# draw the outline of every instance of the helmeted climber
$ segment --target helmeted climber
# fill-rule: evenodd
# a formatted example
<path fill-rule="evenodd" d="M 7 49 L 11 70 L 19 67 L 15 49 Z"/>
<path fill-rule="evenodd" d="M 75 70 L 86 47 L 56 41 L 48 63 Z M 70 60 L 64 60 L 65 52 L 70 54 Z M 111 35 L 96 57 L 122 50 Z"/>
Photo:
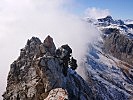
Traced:
<path fill-rule="evenodd" d="M 68 65 L 70 62 L 71 66 L 71 67 L 74 71 L 77 67 L 77 62 L 74 58 L 73 60 L 73 56 L 71 61 L 70 58 L 72 53 L 72 49 L 68 46 L 68 44 L 64 45 L 61 46 L 61 47 L 56 50 L 56 57 L 60 58 L 62 61 L 63 67 L 62 71 L 63 71 L 64 76 L 67 76 Z M 74 62 L 73 63 L 73 61 L 74 61 Z"/>

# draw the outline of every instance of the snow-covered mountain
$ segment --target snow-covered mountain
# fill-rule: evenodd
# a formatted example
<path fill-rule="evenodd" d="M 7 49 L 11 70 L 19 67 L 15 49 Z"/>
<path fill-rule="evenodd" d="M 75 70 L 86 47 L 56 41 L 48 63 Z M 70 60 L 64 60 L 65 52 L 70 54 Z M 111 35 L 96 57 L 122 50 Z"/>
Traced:
<path fill-rule="evenodd" d="M 94 25 L 101 31 L 101 35 L 102 39 L 98 40 L 98 42 L 89 46 L 90 49 L 89 49 L 86 62 L 86 66 L 88 74 L 88 81 L 92 84 L 92 88 L 95 90 L 95 94 L 101 95 L 101 98 L 97 100 L 128 100 L 133 99 L 133 30 L 132 23 L 130 28 L 129 26 L 130 25 L 123 22 L 125 21 L 119 20 L 115 20 L 110 16 L 105 17 L 107 18 L 98 19 L 93 22 L 93 20 L 88 18 L 87 21 Z"/>
<path fill-rule="evenodd" d="M 104 29 L 108 28 L 106 29 L 111 28 L 116 28 L 125 33 L 132 33 L 133 31 L 132 32 L 133 28 L 133 24 L 131 22 L 130 24 L 126 22 L 129 22 L 127 21 L 132 22 L 132 20 L 128 21 L 130 20 L 125 21 L 121 20 L 114 20 L 111 16 L 107 16 L 107 17 L 99 19 L 95 19 L 87 18 L 87 22 L 91 23 L 98 27 L 100 30 Z"/>
<path fill-rule="evenodd" d="M 128 24 L 133 24 L 133 20 L 129 19 L 123 21 L 125 22 L 123 23 Z"/>

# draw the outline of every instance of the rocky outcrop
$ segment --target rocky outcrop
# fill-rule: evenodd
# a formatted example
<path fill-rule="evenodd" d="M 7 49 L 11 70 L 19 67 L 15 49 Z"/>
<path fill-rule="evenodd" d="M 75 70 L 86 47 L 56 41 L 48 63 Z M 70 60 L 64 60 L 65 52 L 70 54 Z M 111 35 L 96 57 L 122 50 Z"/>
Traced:
<path fill-rule="evenodd" d="M 62 70 L 64 66 L 61 63 L 60 58 L 57 58 L 55 54 L 56 47 L 55 46 L 53 40 L 49 35 L 44 41 L 43 43 L 37 38 L 36 37 L 32 37 L 31 39 L 27 41 L 27 43 L 23 49 L 21 49 L 20 55 L 17 60 L 16 60 L 12 63 L 10 67 L 10 71 L 8 75 L 6 91 L 3 95 L 3 100 L 49 100 L 49 99 L 53 100 L 52 98 L 55 97 L 54 100 L 58 98 L 58 100 L 67 100 L 65 99 L 74 100 L 93 100 L 94 98 L 91 89 L 87 83 L 73 70 L 69 67 L 67 71 L 67 76 L 64 76 Z"/>
<path fill-rule="evenodd" d="M 99 19 L 98 18 L 99 25 L 105 26 L 109 26 L 111 24 L 124 25 L 124 22 L 121 20 L 114 20 L 111 16 L 107 16 L 107 17 Z"/>
<path fill-rule="evenodd" d="M 128 35 L 120 34 L 119 30 L 115 30 L 111 32 L 110 35 L 108 35 L 105 39 L 104 46 L 104 50 L 105 52 L 110 54 L 117 58 L 130 64 L 133 65 L 133 40 L 131 35 Z"/>

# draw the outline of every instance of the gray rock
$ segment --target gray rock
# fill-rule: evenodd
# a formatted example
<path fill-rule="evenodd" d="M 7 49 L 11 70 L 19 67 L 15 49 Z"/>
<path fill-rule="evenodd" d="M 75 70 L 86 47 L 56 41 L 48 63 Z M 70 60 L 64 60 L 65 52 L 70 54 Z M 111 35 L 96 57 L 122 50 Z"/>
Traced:
<path fill-rule="evenodd" d="M 58 90 L 60 88 L 66 91 L 67 93 L 67 97 L 71 100 L 93 100 L 94 98 L 90 88 L 88 85 L 75 71 L 68 68 L 67 74 L 66 78 L 64 75 L 62 71 L 64 66 L 60 63 L 60 59 L 55 57 L 55 46 L 53 42 L 53 40 L 49 35 L 44 41 L 44 43 L 41 43 L 41 42 L 38 38 L 34 37 L 27 41 L 27 42 L 26 46 L 22 49 L 21 50 L 20 55 L 17 60 L 12 63 L 10 67 L 10 70 L 8 76 L 6 91 L 3 95 L 3 100 L 43 100 L 48 97 L 48 96 L 51 92 L 50 91 Z M 59 95 L 55 96 L 58 97 L 58 96 Z"/>
<path fill-rule="evenodd" d="M 104 50 L 105 52 L 110 54 L 117 58 L 130 64 L 133 65 L 133 40 L 126 36 L 127 35 L 121 34 L 120 33 L 118 30 L 115 30 L 111 32 L 111 34 L 107 37 L 106 38 L 104 42 Z"/>

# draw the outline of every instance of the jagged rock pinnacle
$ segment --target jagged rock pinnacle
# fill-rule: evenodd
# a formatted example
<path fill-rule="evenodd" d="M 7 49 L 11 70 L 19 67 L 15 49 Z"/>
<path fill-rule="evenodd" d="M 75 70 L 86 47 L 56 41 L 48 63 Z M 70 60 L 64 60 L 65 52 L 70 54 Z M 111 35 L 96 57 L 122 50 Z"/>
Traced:
<path fill-rule="evenodd" d="M 47 48 L 49 50 L 52 55 L 56 53 L 55 52 L 56 48 L 54 42 L 53 43 L 53 38 L 48 35 L 44 41 L 43 43 L 46 49 Z"/>
<path fill-rule="evenodd" d="M 63 72 L 62 71 L 64 67 L 60 58 L 56 57 L 55 56 L 55 52 L 56 48 L 54 44 L 53 39 L 49 36 L 44 40 L 43 44 L 38 38 L 34 37 L 27 41 L 27 43 L 23 49 L 21 49 L 20 55 L 18 59 L 13 62 L 10 67 L 10 71 L 8 75 L 7 86 L 6 91 L 3 95 L 3 100 L 47 100 L 52 99 L 54 95 L 56 97 L 53 99 L 62 100 L 68 99 L 71 100 L 92 100 L 93 98 L 92 93 L 90 88 L 87 84 L 75 71 L 70 68 L 68 68 L 67 72 L 67 76 L 64 76 Z"/>
<path fill-rule="evenodd" d="M 54 43 L 53 42 L 53 38 L 48 35 L 44 41 L 44 43 L 43 41 L 44 45 L 50 48 L 51 48 Z"/>

